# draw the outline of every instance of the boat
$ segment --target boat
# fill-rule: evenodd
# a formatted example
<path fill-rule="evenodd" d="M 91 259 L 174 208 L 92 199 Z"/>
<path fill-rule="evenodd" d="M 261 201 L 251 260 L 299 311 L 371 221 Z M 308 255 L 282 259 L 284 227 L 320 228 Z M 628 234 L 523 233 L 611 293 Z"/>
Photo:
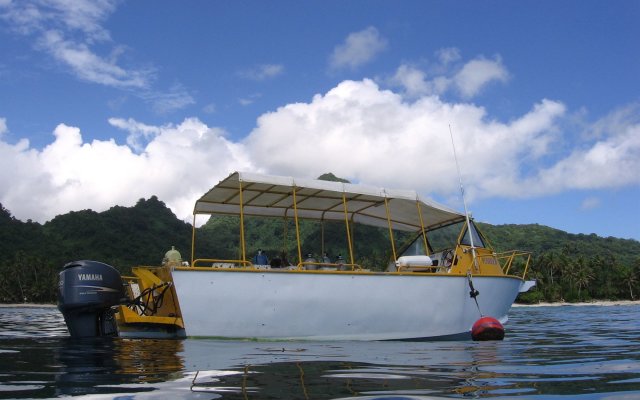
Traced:
<path fill-rule="evenodd" d="M 185 261 L 177 249 L 168 250 L 161 265 L 133 267 L 131 276 L 121 276 L 114 267 L 96 261 L 82 260 L 68 263 L 60 273 L 58 306 L 65 318 L 72 337 L 105 336 L 166 338 L 194 337 L 270 340 L 425 340 L 470 339 L 472 326 L 479 318 L 489 316 L 504 324 L 516 296 L 536 284 L 525 279 L 532 254 L 516 250 L 497 254 L 471 217 L 408 190 L 396 190 L 342 182 L 315 180 L 235 171 L 199 198 L 194 205 L 191 257 Z M 233 216 L 238 223 L 237 256 L 233 258 L 212 255 L 196 258 L 196 218 L 203 215 L 215 218 Z M 254 256 L 247 221 L 253 218 L 271 218 L 282 222 L 285 237 L 295 237 L 292 253 L 272 258 L 269 262 Z M 375 257 L 359 253 L 358 239 L 367 240 L 366 229 L 376 230 L 389 241 L 386 249 L 375 249 L 388 257 L 372 266 Z M 344 255 L 326 255 L 324 224 L 344 235 Z M 304 223 L 319 224 L 322 233 L 315 244 L 301 238 Z"/>

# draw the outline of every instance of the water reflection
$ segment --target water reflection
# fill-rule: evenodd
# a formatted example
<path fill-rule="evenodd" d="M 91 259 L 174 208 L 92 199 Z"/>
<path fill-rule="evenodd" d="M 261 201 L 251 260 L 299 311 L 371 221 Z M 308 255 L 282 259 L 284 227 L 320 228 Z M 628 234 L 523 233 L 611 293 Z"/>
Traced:
<path fill-rule="evenodd" d="M 68 336 L 68 332 L 64 323 L 63 316 L 53 307 L 6 307 L 0 307 L 0 339 L 25 337 L 23 338 Z"/>
<path fill-rule="evenodd" d="M 69 338 L 41 338 L 36 340 L 20 339 L 0 341 L 0 369 L 3 373 L 0 377 L 0 392 L 10 393 L 17 397 L 57 397 L 63 395 L 82 395 L 91 394 L 122 393 L 125 386 L 128 393 L 157 390 L 154 384 L 174 380 L 183 377 L 184 364 L 181 357 L 183 346 L 183 341 L 166 340 L 162 341 L 100 338 L 94 339 L 73 340 Z"/>
<path fill-rule="evenodd" d="M 308 343 L 303 351 L 292 352 L 285 346 L 277 356 L 273 349 L 257 346 L 252 351 L 236 352 L 243 355 L 235 359 L 225 356 L 225 350 L 215 351 L 218 343 L 187 341 L 185 351 L 188 356 L 192 346 L 200 348 L 200 354 L 217 354 L 215 359 L 187 357 L 197 367 L 215 367 L 217 362 L 227 365 L 244 364 L 244 368 L 237 367 L 226 370 L 225 374 L 215 374 L 215 380 L 197 379 L 193 390 L 223 393 L 223 398 L 281 398 L 287 393 L 294 398 L 327 398 L 379 396 L 436 396 L 481 397 L 580 394 L 589 395 L 606 391 L 638 394 L 638 380 L 640 376 L 640 362 L 636 359 L 626 360 L 613 355 L 605 359 L 597 360 L 590 356 L 583 358 L 571 347 L 548 358 L 539 356 L 539 341 L 520 342 L 517 338 L 501 342 L 484 343 L 464 342 L 436 343 L 358 343 L 326 344 Z M 231 349 L 240 344 L 230 343 Z M 235 353 L 230 349 L 225 349 L 228 354 Z"/>
<path fill-rule="evenodd" d="M 98 392 L 92 388 L 98 385 L 119 385 L 125 383 L 143 384 L 161 382 L 182 376 L 184 365 L 180 355 L 183 347 L 182 341 L 174 340 L 163 340 L 101 339 L 75 340 L 67 339 L 61 341 L 55 349 L 54 360 L 56 368 L 60 371 L 56 374 L 56 387 L 64 394 L 96 393 L 105 391 L 101 387 Z M 142 385 L 140 391 L 153 389 Z"/>
<path fill-rule="evenodd" d="M 285 344 L 281 349 L 257 346 L 252 351 L 226 352 L 243 355 L 236 358 L 227 356 L 224 349 L 216 349 L 217 343 L 186 342 L 185 353 L 190 356 L 192 346 L 203 347 L 202 354 L 217 354 L 216 360 L 225 365 L 245 365 L 245 369 L 234 368 L 235 373 L 216 377 L 216 383 L 199 382 L 195 390 L 225 388 L 224 398 L 247 398 L 278 397 L 285 393 L 295 393 L 295 398 L 389 398 L 396 396 L 512 397 L 565 396 L 591 398 L 640 398 L 640 306 L 619 307 L 569 307 L 523 308 L 514 310 L 507 341 L 487 343 L 461 342 L 427 343 L 389 343 Z M 194 367 L 218 366 L 213 360 L 189 356 Z"/>
<path fill-rule="evenodd" d="M 0 315 L 0 397 L 29 398 L 46 398 L 68 396 L 98 398 L 265 399 L 419 399 L 448 397 L 467 398 L 490 398 L 570 396 L 574 398 L 640 398 L 640 306 L 621 307 L 569 307 L 521 308 L 513 310 L 505 342 L 266 342 L 209 340 L 205 339 L 169 340 L 98 339 L 78 341 L 69 339 L 57 310 L 17 310 L 12 314 L 3 309 Z"/>

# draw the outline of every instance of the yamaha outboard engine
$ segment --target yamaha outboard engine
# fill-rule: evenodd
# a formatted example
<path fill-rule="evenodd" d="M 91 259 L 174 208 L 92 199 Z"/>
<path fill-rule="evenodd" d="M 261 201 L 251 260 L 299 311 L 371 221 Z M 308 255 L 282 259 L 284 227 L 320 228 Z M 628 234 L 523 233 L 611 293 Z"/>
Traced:
<path fill-rule="evenodd" d="M 117 334 L 117 327 L 113 313 L 112 306 L 122 303 L 125 297 L 122 280 L 118 271 L 111 266 L 100 262 L 85 260 L 67 263 L 59 275 L 58 300 L 58 308 L 62 313 L 71 336 L 78 337 L 112 336 Z"/>

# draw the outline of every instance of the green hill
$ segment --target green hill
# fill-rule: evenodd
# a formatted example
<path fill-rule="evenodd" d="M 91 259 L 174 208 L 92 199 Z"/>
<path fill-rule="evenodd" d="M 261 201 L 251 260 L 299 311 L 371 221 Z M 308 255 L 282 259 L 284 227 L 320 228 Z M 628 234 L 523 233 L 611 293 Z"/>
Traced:
<path fill-rule="evenodd" d="M 100 213 L 89 210 L 73 212 L 58 216 L 43 225 L 31 221 L 23 222 L 12 217 L 9 211 L 0 205 L 0 253 L 4 256 L 0 261 L 0 302 L 54 302 L 58 271 L 66 262 L 82 259 L 94 259 L 110 264 L 126 273 L 134 265 L 158 265 L 167 250 L 174 246 L 182 252 L 184 260 L 190 258 L 192 226 L 178 219 L 162 201 L 154 196 L 147 200 L 141 198 L 134 207 L 117 206 Z M 478 224 L 497 252 L 516 249 L 533 252 L 534 256 L 528 275 L 538 280 L 538 288 L 520 297 L 520 301 L 610 299 L 630 299 L 640 293 L 640 241 L 569 233 L 541 225 L 500 225 Z M 285 251 L 294 259 L 297 255 L 295 228 L 292 220 L 246 218 L 245 227 L 248 258 L 259 248 L 272 255 Z M 196 230 L 197 251 L 195 258 L 239 258 L 239 222 L 235 217 L 215 217 Z M 324 250 L 333 256 L 348 253 L 343 224 L 327 222 L 323 226 L 318 222 L 303 221 L 300 225 L 303 253 L 319 254 Z M 355 253 L 370 255 L 368 259 L 357 259 L 362 265 L 386 265 L 390 257 L 387 230 L 361 226 L 355 226 Z M 323 249 L 315 248 L 323 234 L 327 246 Z M 322 176 L 332 180 L 339 179 L 329 173 Z M 396 236 L 397 244 L 408 237 Z"/>
<path fill-rule="evenodd" d="M 129 208 L 118 206 L 113 207 L 106 211 L 99 213 L 89 210 L 74 212 L 58 216 L 43 225 L 42 230 L 49 240 L 60 245 L 54 255 L 59 263 L 80 259 L 95 259 L 119 267 L 126 268 L 136 265 L 156 265 L 161 261 L 165 252 L 173 246 L 184 249 L 190 248 L 191 225 L 179 220 L 165 204 L 154 196 L 147 200 L 140 199 L 135 206 Z"/>
<path fill-rule="evenodd" d="M 480 228 L 486 235 L 496 251 L 502 251 L 516 249 L 530 251 L 537 255 L 565 250 L 569 250 L 575 254 L 590 258 L 597 256 L 606 257 L 612 257 L 622 265 L 633 265 L 640 256 L 640 241 L 610 237 L 605 238 L 592 234 L 588 235 L 582 234 L 573 234 L 549 227 L 536 224 L 517 225 L 513 224 L 500 225 L 480 224 Z"/>

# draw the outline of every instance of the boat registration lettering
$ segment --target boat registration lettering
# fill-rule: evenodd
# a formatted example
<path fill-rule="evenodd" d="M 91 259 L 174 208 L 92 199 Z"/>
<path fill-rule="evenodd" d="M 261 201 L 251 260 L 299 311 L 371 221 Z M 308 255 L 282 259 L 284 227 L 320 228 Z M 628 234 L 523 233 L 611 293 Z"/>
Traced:
<path fill-rule="evenodd" d="M 493 257 L 483 257 L 482 261 L 483 261 L 484 264 L 487 264 L 498 265 L 498 264 L 497 260 Z"/>

